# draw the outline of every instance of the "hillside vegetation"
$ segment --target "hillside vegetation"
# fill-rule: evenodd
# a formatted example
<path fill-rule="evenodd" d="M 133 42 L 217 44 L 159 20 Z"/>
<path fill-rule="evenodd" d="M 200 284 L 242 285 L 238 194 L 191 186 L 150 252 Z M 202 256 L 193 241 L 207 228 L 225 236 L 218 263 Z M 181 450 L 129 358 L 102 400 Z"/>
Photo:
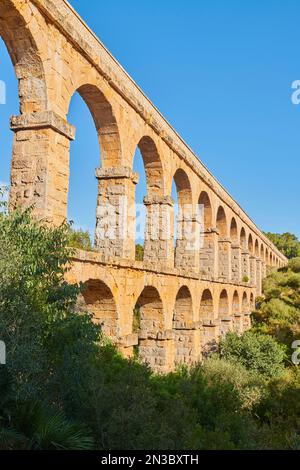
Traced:
<path fill-rule="evenodd" d="M 7 449 L 200 449 L 300 449 L 300 374 L 298 368 L 290 363 L 291 340 L 299 337 L 299 311 L 300 260 L 293 260 L 288 267 L 270 275 L 264 286 L 265 297 L 255 315 L 255 323 L 252 330 L 239 337 L 230 333 L 221 343 L 219 353 L 190 370 L 182 369 L 164 376 L 155 375 L 144 365 L 123 359 L 102 335 L 99 326 L 94 324 L 90 315 L 76 313 L 75 305 L 81 286 L 67 284 L 63 278 L 73 249 L 68 248 L 70 233 L 69 226 L 51 229 L 32 221 L 30 211 L 8 215 L 4 211 L 0 215 L 0 339 L 6 342 L 8 364 L 0 366 L 0 449 Z"/>

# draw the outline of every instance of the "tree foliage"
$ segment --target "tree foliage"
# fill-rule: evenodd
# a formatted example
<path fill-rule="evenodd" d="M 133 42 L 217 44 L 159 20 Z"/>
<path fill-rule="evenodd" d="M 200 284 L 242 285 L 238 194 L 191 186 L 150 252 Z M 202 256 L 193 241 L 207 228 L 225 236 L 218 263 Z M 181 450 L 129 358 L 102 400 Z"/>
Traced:
<path fill-rule="evenodd" d="M 289 259 L 291 259 L 300 256 L 300 243 L 297 237 L 293 234 L 287 232 L 282 234 L 279 234 L 267 232 L 265 234 L 284 255 Z"/>
<path fill-rule="evenodd" d="M 247 368 L 268 377 L 276 376 L 282 373 L 284 369 L 284 360 L 286 356 L 286 348 L 279 344 L 273 337 L 252 331 L 247 331 L 242 335 L 238 335 L 234 333 L 230 333 L 222 340 L 220 345 L 221 351 L 221 355 L 226 359 L 235 363 L 241 364 Z"/>
<path fill-rule="evenodd" d="M 255 330 L 273 336 L 281 343 L 286 345 L 290 348 L 293 341 L 300 338 L 300 258 L 295 258 L 290 261 L 287 267 L 282 268 L 274 272 L 265 279 L 263 285 L 263 290 L 264 296 L 253 316 Z"/>

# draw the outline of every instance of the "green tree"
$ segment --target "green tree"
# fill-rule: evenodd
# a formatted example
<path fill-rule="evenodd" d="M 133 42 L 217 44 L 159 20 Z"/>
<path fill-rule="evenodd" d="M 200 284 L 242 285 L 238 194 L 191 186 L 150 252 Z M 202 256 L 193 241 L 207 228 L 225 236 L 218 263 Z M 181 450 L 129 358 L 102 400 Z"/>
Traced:
<path fill-rule="evenodd" d="M 138 244 L 136 244 L 135 251 L 135 259 L 138 261 L 143 261 L 144 257 L 144 247 L 142 245 Z"/>
<path fill-rule="evenodd" d="M 270 336 L 250 331 L 248 331 L 240 335 L 233 333 L 227 334 L 225 338 L 221 340 L 220 346 L 221 356 L 230 361 L 241 364 L 250 370 L 255 371 L 267 377 L 272 377 L 281 374 L 284 369 L 284 361 L 286 353 L 286 349 Z"/>
<path fill-rule="evenodd" d="M 254 329 L 259 332 L 271 335 L 276 338 L 279 342 L 284 344 L 291 348 L 291 345 L 294 340 L 300 339 L 300 258 L 296 258 L 291 260 L 287 266 L 273 273 L 264 280 L 263 287 L 264 296 L 253 316 L 254 324 Z"/>
<path fill-rule="evenodd" d="M 72 229 L 71 225 L 70 224 L 69 235 L 69 240 L 68 245 L 76 249 L 80 249 L 90 251 L 92 250 L 92 243 L 90 235 L 90 233 L 81 229 L 76 230 Z"/>
<path fill-rule="evenodd" d="M 291 259 L 300 256 L 300 243 L 297 237 L 293 234 L 287 232 L 282 234 L 279 234 L 267 232 L 265 234 L 284 255 L 289 259 Z"/>

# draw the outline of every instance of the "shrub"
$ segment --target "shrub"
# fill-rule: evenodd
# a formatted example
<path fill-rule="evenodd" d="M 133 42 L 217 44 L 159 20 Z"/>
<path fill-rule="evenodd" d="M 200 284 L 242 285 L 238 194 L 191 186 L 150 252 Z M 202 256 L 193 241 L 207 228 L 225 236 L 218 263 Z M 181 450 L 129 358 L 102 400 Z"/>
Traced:
<path fill-rule="evenodd" d="M 286 349 L 278 343 L 272 337 L 255 332 L 249 331 L 240 336 L 234 333 L 230 333 L 221 341 L 220 346 L 221 356 L 228 360 L 244 365 L 247 369 L 258 372 L 264 376 L 269 377 L 277 376 L 283 372 L 284 368 L 284 362 L 286 355 Z"/>

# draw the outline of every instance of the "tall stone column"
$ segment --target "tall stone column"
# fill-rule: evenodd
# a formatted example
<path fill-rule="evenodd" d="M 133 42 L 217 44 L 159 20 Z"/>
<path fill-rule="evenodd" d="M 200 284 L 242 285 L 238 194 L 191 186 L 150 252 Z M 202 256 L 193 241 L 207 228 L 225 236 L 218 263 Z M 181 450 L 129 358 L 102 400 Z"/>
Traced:
<path fill-rule="evenodd" d="M 138 181 L 138 175 L 128 167 L 115 167 L 111 168 L 100 168 L 96 170 L 96 176 L 98 180 L 98 194 L 96 218 L 95 245 L 96 249 L 104 255 L 129 259 L 135 259 L 135 186 Z"/>
<path fill-rule="evenodd" d="M 11 172 L 11 183 L 9 205 L 11 210 L 20 207 L 25 208 L 33 205 L 34 214 L 37 219 L 42 219 L 48 223 L 59 225 L 67 218 L 67 204 L 68 198 L 70 141 L 75 139 L 75 128 L 70 124 L 52 111 L 42 111 L 44 112 L 27 113 L 11 118 L 11 128 L 15 133 L 13 145 Z"/>
<path fill-rule="evenodd" d="M 249 251 L 245 250 L 243 250 L 242 253 L 242 279 L 244 278 L 248 278 L 250 282 L 250 255 Z"/>
<path fill-rule="evenodd" d="M 232 282 L 237 283 L 241 282 L 242 278 L 242 250 L 241 246 L 236 244 L 232 244 L 231 249 L 231 280 Z"/>
<path fill-rule="evenodd" d="M 144 246 L 144 261 L 152 262 L 156 264 L 160 263 L 164 266 L 170 267 L 174 267 L 174 249 L 173 238 L 174 222 L 173 209 L 174 203 L 171 197 L 167 196 L 153 196 L 144 198 L 144 203 L 147 209 L 145 241 Z"/>
<path fill-rule="evenodd" d="M 257 259 L 256 262 L 256 287 L 258 297 L 262 292 L 262 261 L 259 259 Z"/>
<path fill-rule="evenodd" d="M 199 265 L 200 275 L 213 279 L 218 278 L 218 232 L 216 228 L 211 228 L 201 234 L 202 238 L 200 241 L 200 248 Z"/>
<path fill-rule="evenodd" d="M 256 257 L 252 255 L 250 257 L 250 281 L 251 285 L 256 286 Z"/>
<path fill-rule="evenodd" d="M 231 242 L 229 239 L 225 238 L 221 239 L 219 237 L 218 247 L 218 251 L 219 273 L 219 279 L 225 280 L 224 281 L 224 282 L 228 282 L 231 278 Z"/>
<path fill-rule="evenodd" d="M 201 228 L 201 224 L 196 216 L 188 215 L 179 215 L 177 222 L 177 233 L 175 255 L 175 267 L 179 269 L 189 270 L 193 269 L 198 272 L 199 270 L 199 256 L 200 248 Z"/>

